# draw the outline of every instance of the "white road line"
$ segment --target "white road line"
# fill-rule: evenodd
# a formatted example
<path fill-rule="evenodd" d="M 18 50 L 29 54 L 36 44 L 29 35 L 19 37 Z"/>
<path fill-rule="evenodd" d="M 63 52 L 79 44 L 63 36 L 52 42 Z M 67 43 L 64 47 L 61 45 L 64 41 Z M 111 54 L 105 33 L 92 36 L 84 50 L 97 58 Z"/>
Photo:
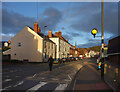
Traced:
<path fill-rule="evenodd" d="M 7 87 L 6 87 L 2 90 L 5 90 L 13 86 L 9 86 Z"/>
<path fill-rule="evenodd" d="M 66 88 L 68 84 L 59 84 L 59 86 L 54 90 L 65 90 L 65 88 Z"/>
<path fill-rule="evenodd" d="M 13 86 L 14 87 L 18 86 L 24 83 L 24 81 L 22 81 Z"/>
<path fill-rule="evenodd" d="M 40 82 L 40 84 L 38 84 L 31 88 L 26 91 L 27 92 L 31 92 L 31 90 L 34 91 L 38 90 L 39 88 L 48 83 L 46 82 Z"/>
<path fill-rule="evenodd" d="M 5 82 L 12 81 L 12 79 L 5 79 L 4 83 Z"/>
<path fill-rule="evenodd" d="M 37 75 L 35 74 L 32 76 L 35 77 Z"/>
<path fill-rule="evenodd" d="M 68 74 L 69 79 L 72 80 L 70 76 Z"/>

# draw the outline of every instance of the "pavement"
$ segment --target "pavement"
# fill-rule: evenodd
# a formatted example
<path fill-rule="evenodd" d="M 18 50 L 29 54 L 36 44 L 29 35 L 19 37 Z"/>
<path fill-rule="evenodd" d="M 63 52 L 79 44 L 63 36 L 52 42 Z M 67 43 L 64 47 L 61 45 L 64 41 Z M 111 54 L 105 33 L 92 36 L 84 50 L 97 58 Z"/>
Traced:
<path fill-rule="evenodd" d="M 88 64 L 84 66 L 79 70 L 79 72 L 77 74 L 75 79 L 74 82 L 73 90 L 75 91 L 84 92 L 84 91 L 87 92 L 113 92 L 113 90 L 102 80 L 101 79 L 100 71 L 98 71 L 95 64 Z"/>

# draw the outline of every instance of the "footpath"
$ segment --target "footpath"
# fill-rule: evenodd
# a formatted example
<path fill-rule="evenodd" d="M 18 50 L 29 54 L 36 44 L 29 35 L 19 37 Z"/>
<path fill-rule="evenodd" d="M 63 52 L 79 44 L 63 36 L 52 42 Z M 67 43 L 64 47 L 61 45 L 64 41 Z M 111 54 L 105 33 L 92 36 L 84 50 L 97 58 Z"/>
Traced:
<path fill-rule="evenodd" d="M 73 90 L 72 88 L 73 92 L 77 92 L 75 91 L 80 92 L 114 92 L 102 79 L 101 81 L 101 76 L 99 71 L 95 68 L 95 66 L 88 64 L 90 65 L 86 65 L 80 69 L 80 70 L 77 74 L 73 84 Z"/>

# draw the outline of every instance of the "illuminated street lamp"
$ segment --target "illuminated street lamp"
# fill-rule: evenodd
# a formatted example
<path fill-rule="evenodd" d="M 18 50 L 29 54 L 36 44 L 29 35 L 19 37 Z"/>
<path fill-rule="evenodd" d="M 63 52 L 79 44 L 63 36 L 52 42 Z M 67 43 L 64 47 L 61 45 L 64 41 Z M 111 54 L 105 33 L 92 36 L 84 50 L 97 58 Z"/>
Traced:
<path fill-rule="evenodd" d="M 98 32 L 96 28 L 95 27 L 92 31 L 92 35 L 94 36 L 95 39 L 95 36 L 97 33 Z"/>

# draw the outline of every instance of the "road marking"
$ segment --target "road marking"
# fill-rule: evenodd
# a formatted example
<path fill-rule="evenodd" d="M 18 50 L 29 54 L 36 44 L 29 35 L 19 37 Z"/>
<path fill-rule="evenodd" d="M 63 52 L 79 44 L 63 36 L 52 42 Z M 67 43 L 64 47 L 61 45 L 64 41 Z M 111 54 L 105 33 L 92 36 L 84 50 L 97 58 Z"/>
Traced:
<path fill-rule="evenodd" d="M 63 81 L 72 81 L 70 80 L 64 79 L 66 80 Z"/>
<path fill-rule="evenodd" d="M 2 90 L 5 90 L 13 86 L 9 86 L 7 87 L 6 87 Z"/>
<path fill-rule="evenodd" d="M 35 74 L 32 76 L 35 77 L 37 75 Z"/>
<path fill-rule="evenodd" d="M 12 79 L 6 79 L 4 82 L 12 81 Z"/>
<path fill-rule="evenodd" d="M 31 90 L 34 91 L 38 90 L 39 88 L 48 83 L 46 82 L 40 82 L 40 84 L 38 84 L 31 88 L 26 91 L 27 92 L 31 92 Z"/>
<path fill-rule="evenodd" d="M 65 88 L 66 88 L 68 84 L 59 84 L 59 85 L 55 90 L 65 90 Z M 56 91 L 54 91 L 54 92 L 55 92 Z"/>
<path fill-rule="evenodd" d="M 72 80 L 70 76 L 68 74 L 69 79 Z"/>
<path fill-rule="evenodd" d="M 24 83 L 24 81 L 22 81 L 13 86 L 14 87 L 18 86 Z"/>

